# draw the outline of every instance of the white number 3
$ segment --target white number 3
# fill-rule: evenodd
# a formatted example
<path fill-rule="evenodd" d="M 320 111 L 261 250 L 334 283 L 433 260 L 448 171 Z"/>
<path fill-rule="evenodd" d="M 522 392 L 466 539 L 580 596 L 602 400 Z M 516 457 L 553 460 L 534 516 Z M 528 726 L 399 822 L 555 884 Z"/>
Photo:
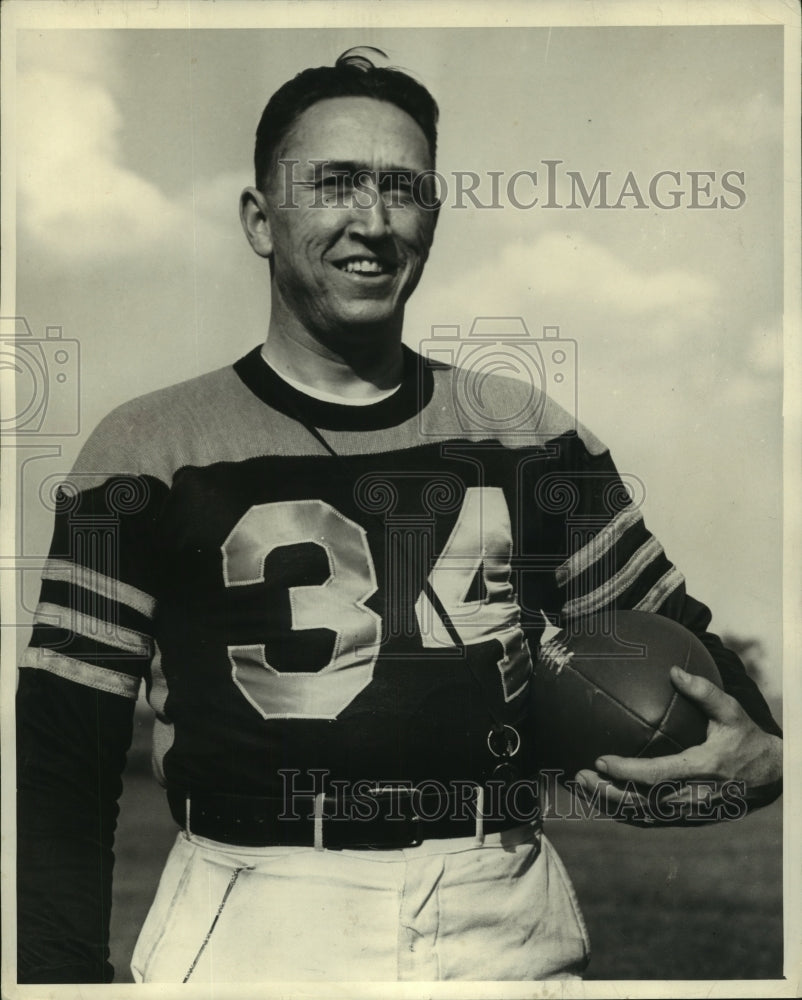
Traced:
<path fill-rule="evenodd" d="M 328 628 L 337 633 L 330 662 L 314 673 L 278 671 L 266 659 L 265 645 L 236 645 L 227 647 L 234 681 L 248 701 L 265 718 L 309 718 L 334 719 L 371 682 L 381 636 L 381 618 L 364 604 L 377 589 L 375 573 L 365 531 L 323 500 L 273 502 L 252 507 L 243 516 L 222 545 L 224 581 L 228 588 L 263 582 L 266 557 L 277 547 L 307 542 L 320 546 L 328 558 L 330 574 L 322 584 L 291 587 L 289 591 L 293 630 Z"/>

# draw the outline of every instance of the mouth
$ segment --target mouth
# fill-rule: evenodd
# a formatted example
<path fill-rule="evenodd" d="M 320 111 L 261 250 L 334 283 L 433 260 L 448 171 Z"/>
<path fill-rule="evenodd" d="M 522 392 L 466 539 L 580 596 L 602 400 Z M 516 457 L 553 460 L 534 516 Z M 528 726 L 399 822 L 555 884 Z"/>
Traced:
<path fill-rule="evenodd" d="M 344 273 L 362 278 L 374 279 L 394 274 L 397 269 L 396 265 L 387 260 L 370 257 L 350 257 L 346 259 L 334 262 L 334 266 Z"/>

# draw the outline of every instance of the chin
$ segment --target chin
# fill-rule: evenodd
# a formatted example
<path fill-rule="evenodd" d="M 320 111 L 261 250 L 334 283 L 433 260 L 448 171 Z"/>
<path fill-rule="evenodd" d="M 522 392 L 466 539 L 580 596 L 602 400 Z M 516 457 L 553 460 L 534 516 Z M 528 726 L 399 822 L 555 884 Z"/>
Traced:
<path fill-rule="evenodd" d="M 403 308 L 396 307 L 382 309 L 374 308 L 345 311 L 338 317 L 336 328 L 345 335 L 375 335 L 377 331 L 384 331 L 393 332 L 401 328 L 404 312 Z"/>

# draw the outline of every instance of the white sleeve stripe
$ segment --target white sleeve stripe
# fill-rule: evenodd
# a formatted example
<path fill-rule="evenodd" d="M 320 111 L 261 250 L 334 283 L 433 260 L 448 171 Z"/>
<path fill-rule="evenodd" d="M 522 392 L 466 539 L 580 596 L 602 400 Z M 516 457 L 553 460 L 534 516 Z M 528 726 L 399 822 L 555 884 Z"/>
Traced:
<path fill-rule="evenodd" d="M 149 655 L 152 649 L 152 640 L 141 633 L 123 627 L 117 624 L 112 624 L 82 613 L 74 609 L 63 607 L 47 602 L 42 602 L 38 605 L 34 618 L 34 623 L 51 625 L 65 629 L 132 654 Z"/>
<path fill-rule="evenodd" d="M 94 592 L 101 596 L 126 605 L 149 618 L 153 617 L 156 602 L 154 598 L 139 589 L 107 576 L 95 570 L 60 559 L 48 559 L 43 570 L 42 577 L 45 579 L 73 584 Z"/>
<path fill-rule="evenodd" d="M 640 573 L 652 562 L 663 554 L 663 550 L 656 538 L 650 537 L 632 556 L 624 567 L 594 590 L 582 596 L 569 601 L 565 605 L 563 611 L 568 617 L 580 617 L 592 613 L 609 604 L 627 589 L 628 589 Z"/>
<path fill-rule="evenodd" d="M 23 654 L 20 665 L 24 668 L 42 669 L 68 680 L 102 691 L 132 699 L 137 699 L 140 682 L 139 678 L 75 659 L 68 656 L 38 647 L 29 647 Z"/>
<path fill-rule="evenodd" d="M 662 605 L 668 595 L 684 583 L 684 576 L 676 567 L 672 566 L 640 601 L 634 606 L 634 610 L 654 612 Z"/>
<path fill-rule="evenodd" d="M 564 587 L 570 579 L 578 575 L 585 569 L 597 561 L 613 547 L 627 530 L 640 520 L 641 516 L 637 507 L 631 506 L 620 512 L 590 541 L 571 556 L 556 569 L 557 584 Z"/>

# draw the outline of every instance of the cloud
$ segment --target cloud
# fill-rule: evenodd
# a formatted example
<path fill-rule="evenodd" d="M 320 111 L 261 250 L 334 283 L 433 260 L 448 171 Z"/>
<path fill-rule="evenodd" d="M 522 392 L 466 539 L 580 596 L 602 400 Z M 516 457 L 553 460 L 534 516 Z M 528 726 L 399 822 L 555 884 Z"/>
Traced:
<path fill-rule="evenodd" d="M 561 322 L 579 330 L 599 327 L 617 330 L 618 341 L 623 333 L 638 336 L 647 322 L 653 343 L 676 347 L 678 338 L 686 340 L 692 327 L 709 315 L 719 296 L 718 284 L 710 277 L 679 267 L 648 268 L 629 261 L 579 232 L 547 232 L 529 243 L 519 240 L 507 244 L 498 254 L 437 290 L 437 298 L 429 303 L 429 314 L 464 322 L 474 315 L 538 315 L 545 322 Z"/>
<path fill-rule="evenodd" d="M 37 68 L 20 74 L 18 81 L 17 123 L 18 127 L 17 181 L 20 222 L 28 233 L 50 253 L 75 260 L 127 256 L 154 245 L 185 221 L 185 210 L 169 201 L 159 190 L 120 163 L 119 142 L 122 119 L 113 98 L 101 82 L 82 71 Z"/>
<path fill-rule="evenodd" d="M 576 345 L 578 385 L 557 401 L 577 400 L 579 416 L 604 440 L 617 440 L 637 411 L 636 437 L 651 447 L 656 440 L 664 443 L 667 420 L 675 438 L 689 440 L 710 422 L 711 404 L 734 414 L 727 433 L 750 437 L 758 427 L 771 426 L 781 384 L 779 362 L 780 335 L 770 324 L 753 328 L 750 316 L 732 304 L 716 274 L 644 259 L 638 245 L 615 251 L 577 232 L 549 232 L 531 241 L 510 241 L 494 256 L 445 283 L 431 283 L 421 290 L 425 298 L 410 303 L 407 331 L 421 331 L 421 339 L 428 337 L 432 324 L 459 325 L 465 338 L 475 317 L 522 316 L 532 336 L 540 339 L 543 325 L 559 325 L 561 338 Z"/>
<path fill-rule="evenodd" d="M 755 419 L 755 415 L 764 411 L 774 416 L 768 418 L 768 427 L 779 434 L 779 425 L 772 425 L 772 420 L 776 422 L 781 405 L 783 378 L 783 339 L 781 323 L 776 325 L 761 324 L 748 331 L 744 340 L 743 353 L 734 358 L 729 366 L 722 366 L 721 378 L 716 388 L 717 405 L 741 412 L 754 427 L 764 427 L 766 422 Z"/>
<path fill-rule="evenodd" d="M 530 259 L 521 258 L 517 248 L 507 246 L 502 259 L 502 268 L 525 265 L 531 288 L 540 297 L 568 296 L 582 293 L 601 306 L 635 317 L 663 312 L 666 308 L 677 308 L 686 311 L 707 305 L 715 295 L 717 289 L 710 279 L 679 268 L 666 268 L 652 273 L 628 263 L 608 249 L 577 233 L 549 233 L 540 238 L 532 248 Z"/>
<path fill-rule="evenodd" d="M 119 39 L 102 32 L 50 32 L 21 44 L 16 106 L 18 219 L 22 232 L 31 238 L 44 263 L 51 261 L 62 267 L 96 266 L 114 260 L 164 261 L 171 252 L 186 255 L 188 244 L 209 246 L 230 236 L 230 213 L 236 218 L 236 199 L 243 184 L 229 174 L 201 182 L 178 198 L 169 198 L 158 186 L 125 165 L 121 141 L 126 123 L 114 95 L 125 62 Z"/>
<path fill-rule="evenodd" d="M 780 103 L 771 99 L 762 91 L 737 105 L 726 103 L 716 104 L 692 116 L 691 120 L 694 124 L 696 133 L 738 148 L 750 149 L 768 142 L 782 142 L 783 110 Z"/>

